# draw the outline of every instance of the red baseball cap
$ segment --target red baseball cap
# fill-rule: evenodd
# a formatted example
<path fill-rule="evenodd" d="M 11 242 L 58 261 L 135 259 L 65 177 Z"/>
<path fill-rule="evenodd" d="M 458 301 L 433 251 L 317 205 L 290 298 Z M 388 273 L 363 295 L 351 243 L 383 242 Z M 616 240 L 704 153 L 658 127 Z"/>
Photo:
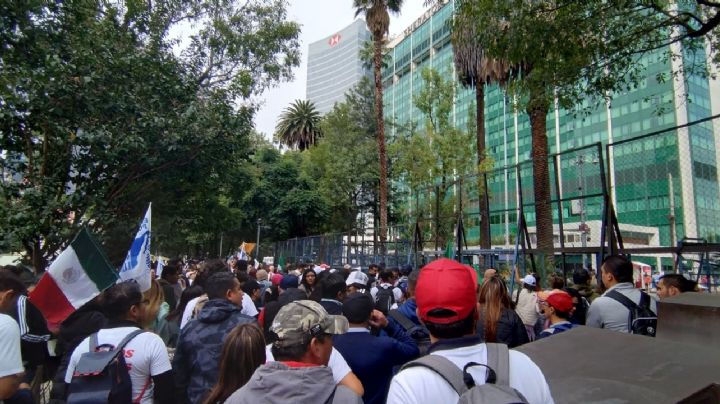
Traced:
<path fill-rule="evenodd" d="M 447 324 L 467 318 L 476 307 L 477 301 L 476 293 L 477 285 L 477 274 L 474 269 L 454 260 L 443 258 L 426 265 L 420 272 L 415 291 L 418 315 L 424 321 L 440 324 Z M 456 313 L 451 316 L 435 317 L 427 314 L 434 309 L 445 309 Z"/>
<path fill-rule="evenodd" d="M 561 291 L 549 294 L 545 300 L 547 304 L 551 306 L 560 312 L 569 313 L 572 309 L 574 305 L 572 298 L 567 292 Z"/>

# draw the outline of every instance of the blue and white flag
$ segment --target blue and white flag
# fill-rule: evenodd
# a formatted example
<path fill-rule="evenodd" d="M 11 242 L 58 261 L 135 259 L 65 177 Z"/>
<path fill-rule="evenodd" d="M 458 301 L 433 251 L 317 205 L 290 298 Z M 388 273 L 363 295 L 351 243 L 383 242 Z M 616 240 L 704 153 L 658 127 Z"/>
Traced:
<path fill-rule="evenodd" d="M 240 250 L 238 251 L 236 255 L 237 259 L 243 261 L 247 261 L 249 260 L 249 256 L 247 254 L 245 250 L 245 243 L 244 241 L 240 247 Z"/>
<path fill-rule="evenodd" d="M 161 278 L 163 269 L 165 264 L 160 256 L 157 259 L 156 278 Z"/>
<path fill-rule="evenodd" d="M 151 204 L 150 204 L 144 217 L 126 258 L 120 270 L 119 276 L 122 281 L 133 279 L 138 283 L 142 292 L 149 290 L 151 286 L 151 257 L 150 250 L 151 228 Z"/>

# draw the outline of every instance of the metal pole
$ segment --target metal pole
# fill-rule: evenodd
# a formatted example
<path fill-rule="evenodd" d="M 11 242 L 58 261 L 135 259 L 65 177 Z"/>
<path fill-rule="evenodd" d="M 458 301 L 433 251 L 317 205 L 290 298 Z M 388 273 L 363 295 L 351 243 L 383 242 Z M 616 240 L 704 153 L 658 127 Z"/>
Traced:
<path fill-rule="evenodd" d="M 669 201 L 669 212 L 670 236 L 670 246 L 676 247 L 676 227 L 675 208 L 674 195 L 673 178 L 671 173 L 668 173 Z M 675 273 L 678 273 L 678 269 L 676 265 L 675 269 Z"/>
<path fill-rule="evenodd" d="M 219 246 L 219 257 L 222 258 L 223 256 L 222 252 L 223 250 L 223 237 L 224 233 L 222 231 L 221 234 Z"/>
<path fill-rule="evenodd" d="M 256 259 L 259 258 L 260 254 L 259 255 L 260 249 L 260 235 L 262 219 L 258 218 L 257 221 L 257 229 L 256 248 Z M 258 262 L 260 262 L 259 259 Z"/>

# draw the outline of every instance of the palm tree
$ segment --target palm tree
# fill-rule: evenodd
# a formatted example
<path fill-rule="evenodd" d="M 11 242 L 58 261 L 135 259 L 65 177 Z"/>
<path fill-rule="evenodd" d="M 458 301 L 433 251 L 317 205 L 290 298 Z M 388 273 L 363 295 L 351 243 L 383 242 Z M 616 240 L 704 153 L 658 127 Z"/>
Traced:
<path fill-rule="evenodd" d="M 368 29 L 372 35 L 374 46 L 374 70 L 375 92 L 375 112 L 378 131 L 377 137 L 378 147 L 378 157 L 380 165 L 379 182 L 379 209 L 380 223 L 379 234 L 381 249 L 381 254 L 385 252 L 385 243 L 387 235 L 387 201 L 388 197 L 387 182 L 387 164 L 383 108 L 383 92 L 381 70 L 383 60 L 382 55 L 383 42 L 389 30 L 390 18 L 389 13 L 399 14 L 403 0 L 354 0 L 353 5 L 356 11 L 355 16 L 364 15 Z"/>
<path fill-rule="evenodd" d="M 474 87 L 476 102 L 476 139 L 477 163 L 480 168 L 485 157 L 484 97 L 484 86 L 493 83 L 505 85 L 510 75 L 510 65 L 503 61 L 487 57 L 484 47 L 476 39 L 476 22 L 466 14 L 459 13 L 455 16 L 452 34 L 453 53 L 454 63 L 459 80 L 464 87 Z M 491 238 L 489 214 L 489 208 L 487 198 L 483 197 L 482 192 L 487 192 L 480 172 L 478 176 L 479 204 L 479 209 L 481 217 L 480 230 L 480 247 L 486 249 L 491 248 Z"/>
<path fill-rule="evenodd" d="M 315 144 L 322 135 L 320 124 L 321 117 L 315 106 L 312 102 L 304 100 L 297 100 L 288 107 L 282 113 L 276 127 L 276 138 L 289 147 L 298 149 L 302 151 Z"/>

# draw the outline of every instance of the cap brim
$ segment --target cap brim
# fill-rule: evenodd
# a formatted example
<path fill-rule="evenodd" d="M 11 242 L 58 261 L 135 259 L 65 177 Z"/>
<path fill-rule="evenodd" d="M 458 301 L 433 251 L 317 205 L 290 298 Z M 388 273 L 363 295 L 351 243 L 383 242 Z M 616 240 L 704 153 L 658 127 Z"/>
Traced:
<path fill-rule="evenodd" d="M 343 316 L 339 315 L 328 315 L 328 319 L 326 327 L 324 328 L 324 332 L 330 334 L 342 334 L 346 333 L 349 327 L 349 323 L 347 319 Z"/>

